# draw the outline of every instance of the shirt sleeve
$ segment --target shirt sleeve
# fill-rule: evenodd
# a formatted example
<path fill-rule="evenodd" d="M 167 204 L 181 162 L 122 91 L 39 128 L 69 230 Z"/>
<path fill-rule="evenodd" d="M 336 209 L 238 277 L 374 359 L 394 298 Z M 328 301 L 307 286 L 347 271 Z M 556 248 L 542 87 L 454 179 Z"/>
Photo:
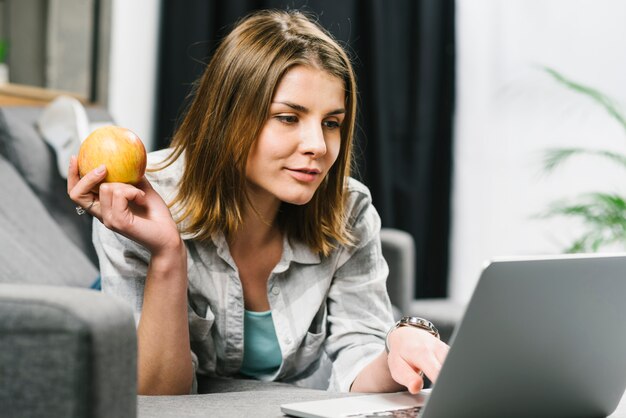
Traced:
<path fill-rule="evenodd" d="M 99 260 L 102 284 L 102 291 L 121 299 L 130 305 L 134 313 L 135 325 L 138 326 L 143 303 L 144 290 L 150 258 L 150 253 L 143 246 L 108 229 L 94 217 L 93 232 L 93 240 Z M 192 350 L 193 378 L 191 394 L 197 393 L 197 383 L 196 372 L 198 368 L 198 358 Z"/>
<path fill-rule="evenodd" d="M 121 299 L 130 305 L 134 313 L 136 326 L 138 324 L 142 309 L 144 289 L 150 257 L 150 253 L 142 246 L 106 228 L 101 222 L 94 218 L 93 229 L 93 242 L 98 256 L 102 285 L 102 291 Z"/>
<path fill-rule="evenodd" d="M 384 350 L 384 338 L 393 321 L 391 306 L 386 287 L 388 267 L 382 255 L 380 236 L 380 217 L 371 202 L 371 198 L 365 186 L 360 185 L 363 190 L 351 193 L 351 216 L 352 232 L 355 238 L 355 246 L 342 248 L 338 257 L 337 266 L 328 296 L 328 313 L 329 335 L 324 346 L 333 363 L 329 390 L 347 392 L 357 375 Z"/>

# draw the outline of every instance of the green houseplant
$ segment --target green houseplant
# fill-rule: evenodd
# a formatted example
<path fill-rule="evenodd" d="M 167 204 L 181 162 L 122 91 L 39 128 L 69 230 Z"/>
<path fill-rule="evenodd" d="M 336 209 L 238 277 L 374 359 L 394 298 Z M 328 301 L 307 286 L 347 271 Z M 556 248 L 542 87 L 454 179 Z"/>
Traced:
<path fill-rule="evenodd" d="M 566 248 L 566 252 L 595 252 L 608 245 L 620 245 L 626 249 L 626 197 L 617 193 L 594 192 L 582 194 L 571 200 L 562 200 L 553 202 L 542 217 L 562 216 L 581 220 L 583 225 L 583 233 Z M 551 172 L 568 160 L 576 156 L 589 155 L 601 158 L 626 169 L 626 155 L 608 150 L 574 147 L 569 148 L 555 148 L 547 149 L 544 155 L 543 166 L 546 172 Z M 547 73 L 560 84 L 573 91 L 582 94 L 606 110 L 611 117 L 620 124 L 626 135 L 626 119 L 614 101 L 600 91 L 573 81 L 551 68 L 543 68 Z"/>

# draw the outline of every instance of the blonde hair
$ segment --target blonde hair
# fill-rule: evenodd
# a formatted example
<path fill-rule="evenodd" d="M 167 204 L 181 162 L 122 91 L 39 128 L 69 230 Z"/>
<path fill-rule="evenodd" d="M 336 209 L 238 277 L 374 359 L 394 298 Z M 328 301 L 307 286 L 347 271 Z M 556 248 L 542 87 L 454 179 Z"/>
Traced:
<path fill-rule="evenodd" d="M 170 206 L 180 208 L 175 214 L 184 232 L 192 233 L 198 240 L 208 240 L 215 233 L 221 231 L 227 235 L 235 232 L 242 222 L 242 211 L 247 200 L 246 189 L 246 164 L 251 148 L 258 137 L 269 115 L 269 107 L 278 84 L 285 73 L 295 65 L 306 65 L 319 68 L 344 81 L 346 113 L 341 128 L 341 144 L 338 158 L 311 200 L 306 204 L 300 206 L 282 203 L 277 222 L 284 233 L 307 244 L 314 251 L 326 256 L 339 244 L 350 244 L 352 237 L 346 226 L 346 184 L 350 171 L 356 108 L 356 81 L 350 61 L 346 53 L 330 35 L 301 12 L 265 10 L 244 18 L 221 43 L 195 87 L 195 95 L 172 141 L 173 152 L 169 163 L 184 155 L 185 164 L 177 195 Z"/>

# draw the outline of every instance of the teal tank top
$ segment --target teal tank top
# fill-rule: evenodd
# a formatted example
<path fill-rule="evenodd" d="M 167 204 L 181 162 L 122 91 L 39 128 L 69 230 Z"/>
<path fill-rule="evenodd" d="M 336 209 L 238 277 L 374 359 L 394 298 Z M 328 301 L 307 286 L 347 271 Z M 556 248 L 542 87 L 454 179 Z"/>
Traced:
<path fill-rule="evenodd" d="M 257 312 L 244 310 L 244 351 L 243 360 L 240 372 L 245 375 L 257 378 L 271 375 L 277 371 L 282 362 L 282 356 L 271 315 L 271 311 Z"/>

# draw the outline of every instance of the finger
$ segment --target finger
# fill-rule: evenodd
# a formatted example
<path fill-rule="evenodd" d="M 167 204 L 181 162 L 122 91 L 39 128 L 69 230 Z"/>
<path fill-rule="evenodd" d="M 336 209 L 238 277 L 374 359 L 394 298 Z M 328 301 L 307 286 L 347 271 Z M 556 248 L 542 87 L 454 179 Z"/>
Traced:
<path fill-rule="evenodd" d="M 83 179 L 80 178 L 76 156 L 71 156 L 68 169 L 67 190 L 68 194 L 72 201 L 89 213 L 101 220 L 101 212 L 99 208 L 99 202 L 98 193 L 94 191 L 96 185 L 102 181 L 106 175 L 106 170 L 104 166 L 99 167 Z"/>
<path fill-rule="evenodd" d="M 141 191 L 141 193 L 137 193 L 133 201 L 137 205 L 143 207 L 149 204 L 148 201 L 153 199 L 155 196 L 158 197 L 158 200 L 162 200 L 161 196 L 159 195 L 145 175 L 139 180 L 139 182 L 133 185 L 135 187 Z"/>
<path fill-rule="evenodd" d="M 144 175 L 139 181 L 139 182 L 135 184 L 135 188 L 136 187 L 145 192 L 152 191 L 154 190 L 151 184 Z"/>
<path fill-rule="evenodd" d="M 105 183 L 100 186 L 98 195 L 100 204 L 99 206 L 100 212 L 100 220 L 108 227 L 110 224 L 109 220 L 111 216 L 112 195 L 113 189 L 112 184 L 108 183 Z"/>
<path fill-rule="evenodd" d="M 449 346 L 446 344 L 442 342 L 440 342 L 437 346 L 435 350 L 435 355 L 438 361 L 442 364 L 443 364 L 448 354 L 449 350 Z"/>
<path fill-rule="evenodd" d="M 71 167 L 76 164 L 75 160 L 70 163 L 70 169 L 68 173 L 68 194 L 73 201 L 79 205 L 85 207 L 89 205 L 94 201 L 96 193 L 94 193 L 99 183 L 103 181 L 106 175 L 106 167 L 102 165 L 88 173 L 81 179 L 77 180 L 78 172 L 77 168 Z"/>
<path fill-rule="evenodd" d="M 413 367 L 408 363 L 399 355 L 390 354 L 388 358 L 388 365 L 393 379 L 400 384 L 405 386 L 409 392 L 414 394 L 419 392 L 423 388 L 424 382 L 419 369 Z"/>
<path fill-rule="evenodd" d="M 426 331 L 408 327 L 403 327 L 396 330 L 391 336 L 392 342 L 399 343 L 399 355 L 410 365 L 417 370 L 421 370 L 427 375 L 430 380 L 434 382 L 438 376 L 447 353 L 447 345 Z"/>
<path fill-rule="evenodd" d="M 76 156 L 72 155 L 70 158 L 70 163 L 68 168 L 67 179 L 67 190 L 69 196 L 70 192 L 78 182 L 80 178 L 77 165 L 77 161 Z"/>
<path fill-rule="evenodd" d="M 112 183 L 101 186 L 107 191 L 107 196 L 110 212 L 107 220 L 110 224 L 110 226 L 119 230 L 125 230 L 132 225 L 134 218 L 133 212 L 135 212 L 137 207 L 130 211 L 130 201 L 139 206 L 143 204 L 143 199 L 145 192 L 131 185 L 119 183 Z"/>
<path fill-rule="evenodd" d="M 430 351 L 420 358 L 420 365 L 422 370 L 430 380 L 434 383 L 437 379 L 440 372 L 443 363 L 439 361 L 437 357 L 433 351 Z"/>
<path fill-rule="evenodd" d="M 97 189 L 98 184 L 102 182 L 106 176 L 106 165 L 102 164 L 86 174 L 84 177 L 82 177 L 77 185 L 81 185 L 82 188 L 90 191 Z"/>

